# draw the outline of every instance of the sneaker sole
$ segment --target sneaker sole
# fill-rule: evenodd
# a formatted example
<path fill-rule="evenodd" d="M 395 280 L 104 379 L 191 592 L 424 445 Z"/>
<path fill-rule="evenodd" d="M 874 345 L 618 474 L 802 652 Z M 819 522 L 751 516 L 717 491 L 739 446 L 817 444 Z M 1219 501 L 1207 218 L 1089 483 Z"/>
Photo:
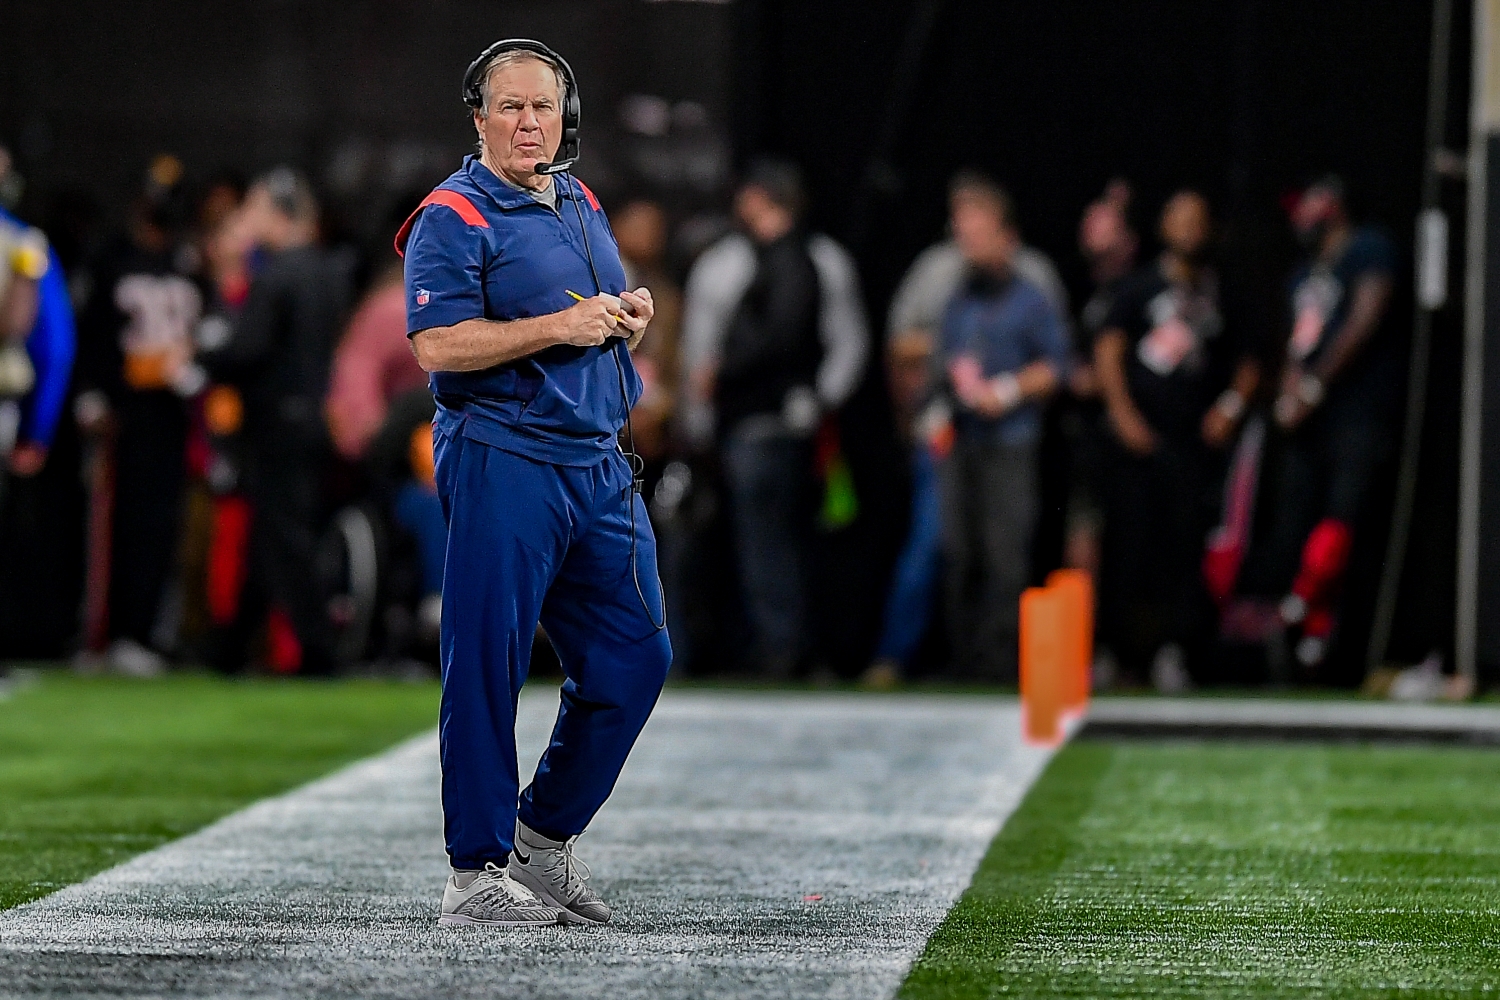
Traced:
<path fill-rule="evenodd" d="M 567 924 L 603 925 L 610 922 L 609 918 L 598 920 L 584 916 L 573 911 L 553 894 L 537 879 L 524 869 L 512 866 L 510 870 L 511 878 L 519 882 L 538 896 L 543 903 L 560 911 L 559 924 Z"/>
<path fill-rule="evenodd" d="M 521 920 L 511 921 L 486 920 L 475 918 L 462 914 L 445 914 L 440 915 L 437 921 L 439 925 L 448 926 L 468 925 L 506 927 L 545 927 L 556 926 L 564 922 L 560 913 L 558 918 L 551 921 Z"/>

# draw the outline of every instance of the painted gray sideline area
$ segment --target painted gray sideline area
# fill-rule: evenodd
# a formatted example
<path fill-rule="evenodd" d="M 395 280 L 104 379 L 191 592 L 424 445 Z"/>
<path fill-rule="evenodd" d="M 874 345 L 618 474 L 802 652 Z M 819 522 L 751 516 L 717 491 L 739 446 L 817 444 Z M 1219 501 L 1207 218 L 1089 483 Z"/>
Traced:
<path fill-rule="evenodd" d="M 436 926 L 435 917 L 446 868 L 442 848 L 435 735 L 424 736 L 289 794 L 265 801 L 88 881 L 0 915 L 0 996 L 201 997 L 873 998 L 891 996 L 929 935 L 965 886 L 990 840 L 1045 764 L 1047 753 L 1020 745 L 1018 705 L 1007 699 L 669 692 L 638 745 L 613 797 L 578 848 L 594 870 L 593 883 L 617 909 L 614 926 L 522 930 Z M 524 696 L 518 735 L 524 761 L 537 759 L 558 703 L 554 689 Z"/>
<path fill-rule="evenodd" d="M 1338 700 L 1223 699 L 1211 698 L 1105 698 L 1092 701 L 1080 737 L 1226 737 L 1430 742 L 1491 745 L 1500 744 L 1500 707 L 1481 705 L 1454 705 Z"/>

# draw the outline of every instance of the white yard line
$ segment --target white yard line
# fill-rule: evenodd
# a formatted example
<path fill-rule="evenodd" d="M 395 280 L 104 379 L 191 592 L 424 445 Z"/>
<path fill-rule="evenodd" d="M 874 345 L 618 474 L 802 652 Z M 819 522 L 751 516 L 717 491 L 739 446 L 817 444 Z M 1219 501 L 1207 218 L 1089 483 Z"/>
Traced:
<path fill-rule="evenodd" d="M 579 846 L 600 891 L 617 909 L 612 927 L 511 930 L 436 927 L 436 908 L 444 876 L 435 735 L 425 736 L 292 793 L 257 804 L 195 834 L 34 903 L 0 914 L 0 996 L 349 997 L 742 998 L 887 997 L 969 879 L 990 840 L 1044 766 L 1048 753 L 1020 746 L 1017 704 L 1003 699 L 668 693 L 642 738 L 613 797 Z M 519 737 L 524 760 L 536 760 L 556 709 L 555 691 L 523 697 Z"/>
<path fill-rule="evenodd" d="M 1450 705 L 1341 700 L 1305 700 L 1210 698 L 1100 698 L 1090 704 L 1086 732 L 1106 735 L 1129 734 L 1145 735 L 1162 734 L 1284 734 L 1375 739 L 1411 737 L 1459 742 L 1500 742 L 1500 707 L 1485 705 Z"/>

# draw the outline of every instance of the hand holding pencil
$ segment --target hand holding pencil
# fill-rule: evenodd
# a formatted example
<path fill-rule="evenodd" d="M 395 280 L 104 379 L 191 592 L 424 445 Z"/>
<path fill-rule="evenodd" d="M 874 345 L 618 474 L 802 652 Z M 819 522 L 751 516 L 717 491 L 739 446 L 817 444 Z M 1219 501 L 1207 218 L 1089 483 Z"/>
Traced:
<path fill-rule="evenodd" d="M 608 335 L 627 337 L 627 350 L 635 351 L 654 313 L 654 301 L 649 290 L 643 286 L 633 292 L 627 291 L 618 296 L 601 292 L 591 300 L 570 289 L 565 289 L 566 293 L 580 304 L 595 301 L 604 305 L 606 314 L 612 322 Z"/>

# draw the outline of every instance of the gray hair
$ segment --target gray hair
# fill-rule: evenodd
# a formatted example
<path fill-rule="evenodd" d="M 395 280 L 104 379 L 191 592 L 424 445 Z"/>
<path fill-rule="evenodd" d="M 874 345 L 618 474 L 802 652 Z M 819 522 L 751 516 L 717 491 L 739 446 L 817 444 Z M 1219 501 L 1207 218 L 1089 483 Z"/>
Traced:
<path fill-rule="evenodd" d="M 565 76 L 560 65 L 554 60 L 540 53 L 527 49 L 509 49 L 494 56 L 483 68 L 479 81 L 479 90 L 481 97 L 481 103 L 477 111 L 481 118 L 488 118 L 491 96 L 490 81 L 493 74 L 497 69 L 526 60 L 534 60 L 551 68 L 556 78 L 559 98 L 559 111 L 566 104 L 567 94 L 567 85 Z"/>

